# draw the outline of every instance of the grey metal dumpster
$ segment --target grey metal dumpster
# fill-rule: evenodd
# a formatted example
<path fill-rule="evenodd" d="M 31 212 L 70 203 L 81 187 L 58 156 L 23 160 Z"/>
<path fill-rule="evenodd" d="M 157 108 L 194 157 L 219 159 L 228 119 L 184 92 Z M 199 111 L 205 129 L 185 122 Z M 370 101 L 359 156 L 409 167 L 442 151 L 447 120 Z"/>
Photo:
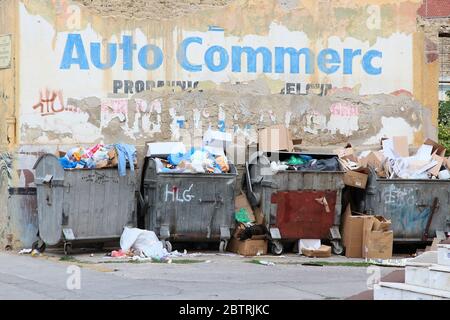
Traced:
<path fill-rule="evenodd" d="M 436 235 L 436 231 L 446 232 L 450 231 L 450 180 L 417 180 L 395 179 L 386 179 L 378 178 L 375 172 L 371 171 L 362 204 L 364 208 L 357 208 L 361 211 L 371 214 L 381 215 L 392 220 L 392 226 L 394 233 L 394 241 L 399 242 L 422 242 L 432 240 Z"/>
<path fill-rule="evenodd" d="M 90 170 L 64 170 L 57 157 L 51 154 L 47 154 L 40 157 L 34 167 L 35 171 L 37 192 L 39 236 L 45 245 L 55 246 L 63 243 L 66 255 L 74 242 L 102 243 L 120 238 L 125 226 L 136 227 L 136 177 L 128 171 L 126 177 L 119 177 L 117 168 L 110 168 Z"/>
<path fill-rule="evenodd" d="M 301 153 L 273 152 L 259 152 L 252 155 L 246 169 L 244 188 L 253 207 L 260 206 L 272 238 L 271 251 L 277 255 L 283 252 L 283 242 L 291 242 L 301 239 L 330 239 L 334 254 L 342 254 L 343 250 L 339 230 L 341 211 L 341 197 L 344 186 L 343 175 L 339 164 L 339 171 L 291 171 L 287 170 L 275 172 L 271 172 L 270 163 L 277 160 L 284 161 L 293 155 L 307 155 L 312 156 L 316 159 L 328 159 L 336 156 L 326 154 L 316 155 Z"/>
<path fill-rule="evenodd" d="M 235 166 L 230 163 L 230 172 L 221 174 L 179 173 L 157 173 L 156 164 L 154 158 L 147 158 L 144 170 L 141 203 L 145 217 L 146 229 L 156 232 L 168 251 L 172 251 L 172 245 L 170 241 L 179 242 L 219 242 L 220 252 L 225 251 L 230 238 L 231 230 L 234 226 L 234 209 L 235 189 L 237 173 Z"/>

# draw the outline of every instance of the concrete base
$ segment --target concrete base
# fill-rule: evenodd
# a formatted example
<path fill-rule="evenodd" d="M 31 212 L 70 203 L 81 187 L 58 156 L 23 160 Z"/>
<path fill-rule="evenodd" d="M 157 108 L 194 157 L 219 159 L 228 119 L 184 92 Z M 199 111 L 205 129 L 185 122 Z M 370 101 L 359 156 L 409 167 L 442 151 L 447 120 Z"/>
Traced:
<path fill-rule="evenodd" d="M 406 284 L 399 283 L 395 283 L 381 282 L 380 284 L 374 286 L 374 300 L 450 300 L 450 292 L 446 291 L 433 289 L 417 286 Z"/>
<path fill-rule="evenodd" d="M 405 279 L 405 283 L 410 285 L 428 288 L 433 289 L 441 290 L 450 292 L 450 267 L 436 265 L 432 265 L 428 267 L 424 266 L 406 266 Z"/>

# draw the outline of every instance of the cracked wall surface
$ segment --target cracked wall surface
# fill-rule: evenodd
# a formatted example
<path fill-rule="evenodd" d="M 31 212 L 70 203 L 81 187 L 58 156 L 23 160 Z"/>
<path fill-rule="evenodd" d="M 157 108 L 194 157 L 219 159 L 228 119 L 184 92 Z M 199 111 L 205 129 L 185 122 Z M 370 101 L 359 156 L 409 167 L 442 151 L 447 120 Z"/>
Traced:
<path fill-rule="evenodd" d="M 154 1 L 58 0 L 0 1 L 0 12 L 4 18 L 6 9 L 12 20 L 0 19 L 0 33 L 13 33 L 16 68 L 0 72 L 0 106 L 6 103 L 8 108 L 0 108 L 1 116 L 9 119 L 8 125 L 0 124 L 3 150 L 12 152 L 12 176 L 7 183 L 23 193 L 34 186 L 33 164 L 41 154 L 70 148 L 75 145 L 124 142 L 136 145 L 142 162 L 146 142 L 187 140 L 196 145 L 206 129 L 227 131 L 246 145 L 255 143 L 258 129 L 274 124 L 283 124 L 291 130 L 294 137 L 303 140 L 303 147 L 330 149 L 349 142 L 362 148 L 376 147 L 383 136 L 406 135 L 413 146 L 419 146 L 426 137 L 436 139 L 438 66 L 434 35 L 429 31 L 428 22 L 417 19 L 417 9 L 422 5 L 422 0 L 367 0 L 361 1 L 339 0 L 229 0 Z M 30 208 L 34 205 L 29 194 L 30 199 L 17 201 L 13 206 Z M 18 221 L 33 221 L 33 213 L 26 213 Z"/>

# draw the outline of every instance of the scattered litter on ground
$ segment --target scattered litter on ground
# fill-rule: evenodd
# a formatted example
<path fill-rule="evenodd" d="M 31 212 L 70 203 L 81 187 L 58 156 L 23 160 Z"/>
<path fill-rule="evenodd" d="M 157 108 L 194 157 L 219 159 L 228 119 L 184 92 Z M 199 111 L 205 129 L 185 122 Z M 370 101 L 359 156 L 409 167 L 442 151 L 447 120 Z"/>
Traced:
<path fill-rule="evenodd" d="M 19 254 L 31 254 L 33 250 L 34 249 L 21 249 L 23 250 L 19 251 Z"/>
<path fill-rule="evenodd" d="M 267 266 L 275 266 L 275 263 L 263 260 L 259 260 L 259 264 Z"/>

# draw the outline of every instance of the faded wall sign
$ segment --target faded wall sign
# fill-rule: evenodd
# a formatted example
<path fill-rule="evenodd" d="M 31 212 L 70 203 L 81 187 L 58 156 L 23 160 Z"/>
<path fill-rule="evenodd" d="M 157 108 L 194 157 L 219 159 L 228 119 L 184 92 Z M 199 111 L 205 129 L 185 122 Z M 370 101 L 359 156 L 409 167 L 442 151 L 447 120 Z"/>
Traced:
<path fill-rule="evenodd" d="M 6 69 L 11 67 L 12 46 L 12 39 L 11 35 L 0 35 L 0 69 Z"/>
<path fill-rule="evenodd" d="M 140 146 L 151 140 L 180 140 L 185 134 L 185 130 L 210 128 L 231 132 L 236 136 L 262 126 L 283 122 L 307 143 L 309 136 L 320 135 L 322 146 L 350 140 L 362 143 L 379 140 L 386 130 L 383 120 L 404 123 L 411 143 L 422 138 L 422 85 L 430 73 L 424 72 L 423 49 L 424 39 L 418 36 L 415 16 L 421 0 L 299 1 L 288 9 L 276 0 L 237 0 L 228 6 L 206 10 L 162 21 L 103 16 L 88 6 L 79 6 L 75 1 L 63 1 L 64 7 L 54 5 L 60 1 L 45 0 L 41 1 L 20 0 L 18 8 L 19 28 L 20 92 L 20 144 L 64 144 L 127 141 Z M 389 126 L 396 135 L 404 127 Z M 175 96 L 174 91 L 193 94 Z M 234 89 L 237 84 L 251 89 Z M 201 96 L 192 92 L 203 92 Z"/>

